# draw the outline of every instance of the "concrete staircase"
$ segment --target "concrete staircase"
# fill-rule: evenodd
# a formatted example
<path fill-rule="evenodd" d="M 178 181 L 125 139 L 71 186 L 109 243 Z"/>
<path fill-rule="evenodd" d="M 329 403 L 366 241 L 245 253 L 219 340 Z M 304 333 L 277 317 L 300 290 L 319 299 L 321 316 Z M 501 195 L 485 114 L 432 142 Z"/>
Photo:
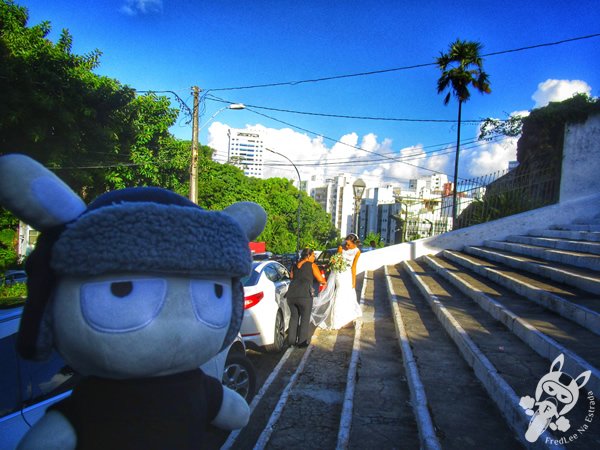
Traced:
<path fill-rule="evenodd" d="M 385 268 L 392 302 L 400 309 L 399 320 L 403 321 L 414 357 L 435 429 L 439 431 L 448 409 L 439 402 L 440 383 L 453 383 L 452 379 L 468 377 L 443 359 L 448 358 L 449 351 L 432 358 L 432 348 L 446 348 L 449 338 L 470 369 L 472 377 L 484 390 L 511 430 L 515 439 L 530 448 L 600 448 L 600 410 L 596 412 L 596 396 L 600 393 L 600 216 L 585 222 L 533 230 L 526 235 L 514 235 L 502 240 L 486 240 L 482 246 L 465 246 L 462 251 L 445 250 L 434 256 L 426 256 Z M 535 442 L 526 441 L 525 434 L 532 418 L 519 403 L 522 396 L 536 397 L 536 388 L 540 378 L 549 372 L 553 362 L 561 353 L 564 358 L 563 372 L 575 379 L 584 372 L 590 371 L 590 378 L 579 391 L 579 399 L 572 410 L 564 414 L 571 424 L 565 431 L 547 429 Z M 454 403 L 453 411 L 477 428 L 481 403 L 469 405 L 476 390 L 465 389 L 444 401 Z M 441 324 L 446 333 L 443 337 L 431 331 Z M 438 433 L 442 448 L 453 446 Z M 430 342 L 424 347 L 424 334 Z M 429 312 L 425 313 L 424 304 L 428 304 Z M 432 324 L 431 311 L 437 322 Z M 469 386 L 468 378 L 463 384 Z"/>

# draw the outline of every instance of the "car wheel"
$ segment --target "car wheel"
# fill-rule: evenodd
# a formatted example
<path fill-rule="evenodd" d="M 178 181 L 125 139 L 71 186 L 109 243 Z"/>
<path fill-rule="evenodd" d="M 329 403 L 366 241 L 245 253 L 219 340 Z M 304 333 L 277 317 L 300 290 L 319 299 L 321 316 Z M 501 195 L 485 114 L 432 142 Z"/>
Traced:
<path fill-rule="evenodd" d="M 279 352 L 284 349 L 286 344 L 286 340 L 285 325 L 282 312 L 278 311 L 276 318 L 274 330 L 274 341 L 272 345 L 265 346 L 265 349 L 269 352 Z"/>
<path fill-rule="evenodd" d="M 239 394 L 249 403 L 255 394 L 256 382 L 256 375 L 254 367 L 249 359 L 243 354 L 236 353 L 228 355 L 225 365 L 223 374 L 222 383 Z"/>

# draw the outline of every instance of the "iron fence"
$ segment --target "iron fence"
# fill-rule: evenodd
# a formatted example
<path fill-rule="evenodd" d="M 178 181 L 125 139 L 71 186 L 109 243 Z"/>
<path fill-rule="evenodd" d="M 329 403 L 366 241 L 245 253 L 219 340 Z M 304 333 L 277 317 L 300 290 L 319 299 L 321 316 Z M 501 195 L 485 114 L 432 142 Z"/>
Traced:
<path fill-rule="evenodd" d="M 452 192 L 447 192 L 438 198 L 422 199 L 405 208 L 396 218 L 400 235 L 396 242 L 408 241 L 436 235 L 452 230 L 490 221 L 556 203 L 559 197 L 560 181 L 560 167 L 545 167 L 529 169 L 518 167 L 516 169 L 499 171 L 480 177 L 462 180 L 458 183 L 457 208 L 458 214 L 456 225 L 452 227 Z"/>

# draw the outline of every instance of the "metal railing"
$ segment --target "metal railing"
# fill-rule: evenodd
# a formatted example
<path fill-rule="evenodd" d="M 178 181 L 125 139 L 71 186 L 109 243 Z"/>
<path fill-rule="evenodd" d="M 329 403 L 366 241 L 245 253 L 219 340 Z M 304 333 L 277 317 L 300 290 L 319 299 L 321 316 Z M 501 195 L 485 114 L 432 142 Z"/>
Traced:
<path fill-rule="evenodd" d="M 516 169 L 499 171 L 480 177 L 463 180 L 458 183 L 458 216 L 456 225 L 452 227 L 452 191 L 439 197 L 415 202 L 397 218 L 399 235 L 395 242 L 409 241 L 432 236 L 456 229 L 478 224 L 549 205 L 558 202 L 560 185 L 560 167 L 546 167 L 531 169 L 517 168 Z"/>

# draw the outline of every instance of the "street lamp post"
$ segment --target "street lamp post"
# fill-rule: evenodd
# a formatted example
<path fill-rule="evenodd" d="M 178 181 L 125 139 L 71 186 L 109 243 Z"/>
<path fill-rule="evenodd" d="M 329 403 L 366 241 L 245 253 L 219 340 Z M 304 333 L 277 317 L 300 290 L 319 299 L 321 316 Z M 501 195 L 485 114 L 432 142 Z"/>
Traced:
<path fill-rule="evenodd" d="M 199 128 L 199 105 L 198 96 L 199 90 L 197 86 L 193 88 L 194 95 L 192 133 L 192 155 L 190 169 L 190 180 L 189 199 L 194 203 L 198 204 L 198 167 L 199 131 L 201 130 L 213 120 L 218 114 L 227 109 L 236 110 L 240 110 L 245 109 L 245 105 L 240 103 L 230 104 L 219 109 Z"/>
<path fill-rule="evenodd" d="M 360 204 L 363 195 L 366 187 L 366 183 L 360 178 L 353 183 L 353 189 L 355 204 L 355 218 L 354 223 L 355 221 L 354 232 L 358 237 L 359 231 L 359 223 L 358 219 Z"/>
<path fill-rule="evenodd" d="M 288 160 L 292 165 L 296 171 L 298 178 L 298 196 L 297 219 L 297 236 L 296 251 L 296 255 L 299 256 L 300 246 L 300 224 L 301 202 L 301 183 L 302 183 L 299 171 L 295 164 L 286 156 L 278 152 L 268 148 L 265 148 L 265 150 L 278 155 Z"/>

